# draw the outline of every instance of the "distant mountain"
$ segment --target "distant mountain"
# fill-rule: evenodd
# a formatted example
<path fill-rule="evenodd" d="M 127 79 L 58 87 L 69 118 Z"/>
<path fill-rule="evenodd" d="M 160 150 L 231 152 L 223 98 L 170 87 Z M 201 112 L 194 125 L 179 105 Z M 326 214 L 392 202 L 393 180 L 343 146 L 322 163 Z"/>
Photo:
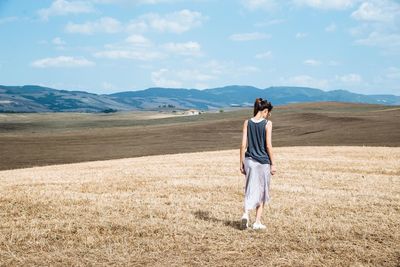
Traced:
<path fill-rule="evenodd" d="M 150 88 L 145 90 L 120 92 L 111 94 L 97 94 L 80 91 L 57 90 L 50 88 L 32 85 L 20 86 L 0 86 L 0 112 L 101 112 L 135 110 L 158 109 L 165 107 L 172 109 L 185 109 L 192 108 L 204 110 L 224 108 L 230 106 L 251 106 L 258 96 L 269 100 L 275 105 L 282 105 L 292 103 L 328 101 L 349 102 L 394 105 L 400 105 L 400 96 L 390 95 L 366 95 L 353 93 L 345 90 L 324 91 L 319 89 L 303 87 L 271 87 L 264 89 L 248 86 L 240 86 L 236 85 L 202 90 L 193 89 L 157 88 Z"/>
<path fill-rule="evenodd" d="M 81 91 L 76 91 L 58 90 L 50 88 L 38 86 L 27 85 L 25 86 L 0 86 L 0 112 L 64 112 L 68 111 L 79 112 L 99 112 L 107 109 L 128 110 L 132 108 L 131 106 L 115 101 L 106 95 L 99 95 Z"/>

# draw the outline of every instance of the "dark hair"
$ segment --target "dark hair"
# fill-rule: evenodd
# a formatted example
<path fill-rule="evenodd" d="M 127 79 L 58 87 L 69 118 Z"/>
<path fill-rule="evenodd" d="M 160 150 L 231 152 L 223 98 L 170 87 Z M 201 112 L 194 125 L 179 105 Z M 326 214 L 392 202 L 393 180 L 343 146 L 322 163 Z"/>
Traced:
<path fill-rule="evenodd" d="M 263 100 L 262 98 L 258 98 L 255 100 L 254 107 L 254 116 L 260 111 L 262 111 L 266 109 L 268 109 L 268 111 L 271 111 L 273 107 L 271 103 L 266 100 Z"/>

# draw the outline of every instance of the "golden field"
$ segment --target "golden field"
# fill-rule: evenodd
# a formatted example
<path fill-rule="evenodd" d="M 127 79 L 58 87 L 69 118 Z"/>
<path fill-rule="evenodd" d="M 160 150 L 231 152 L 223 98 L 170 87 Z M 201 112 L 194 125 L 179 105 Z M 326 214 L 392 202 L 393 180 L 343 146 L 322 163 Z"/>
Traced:
<path fill-rule="evenodd" d="M 263 215 L 266 231 L 238 230 L 239 222 L 242 212 L 244 178 L 238 170 L 239 153 L 238 149 L 107 160 L 0 171 L 0 266 L 58 266 L 63 265 L 88 266 L 201 266 L 400 266 L 400 148 L 349 146 L 300 146 L 274 148 L 278 173 L 272 177 L 271 192 L 272 198 Z"/>

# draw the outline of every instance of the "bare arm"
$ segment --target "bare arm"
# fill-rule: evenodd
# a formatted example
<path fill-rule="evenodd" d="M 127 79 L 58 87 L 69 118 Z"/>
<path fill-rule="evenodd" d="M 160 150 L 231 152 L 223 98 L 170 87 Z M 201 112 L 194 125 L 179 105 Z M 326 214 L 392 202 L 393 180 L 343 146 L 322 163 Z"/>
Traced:
<path fill-rule="evenodd" d="M 275 174 L 275 163 L 273 154 L 272 141 L 272 121 L 269 121 L 266 126 L 266 144 L 267 152 L 269 156 L 271 164 L 271 173 L 272 175 Z"/>
<path fill-rule="evenodd" d="M 268 121 L 268 122 L 266 126 L 266 146 L 269 157 L 270 157 L 271 164 L 272 166 L 274 161 L 273 159 L 272 142 L 272 121 Z"/>
<path fill-rule="evenodd" d="M 245 151 L 246 153 L 247 147 L 247 127 L 248 121 L 246 120 L 243 125 L 242 140 L 241 146 L 240 149 L 240 170 L 242 174 L 245 174 L 244 165 Z"/>

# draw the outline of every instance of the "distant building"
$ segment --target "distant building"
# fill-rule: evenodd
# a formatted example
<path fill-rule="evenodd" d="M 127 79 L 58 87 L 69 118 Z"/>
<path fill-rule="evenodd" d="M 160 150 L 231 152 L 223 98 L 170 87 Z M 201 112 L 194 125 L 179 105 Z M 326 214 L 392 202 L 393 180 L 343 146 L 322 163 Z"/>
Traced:
<path fill-rule="evenodd" d="M 185 111 L 184 114 L 187 115 L 199 115 L 200 113 L 200 111 L 193 109 L 192 109 Z"/>

